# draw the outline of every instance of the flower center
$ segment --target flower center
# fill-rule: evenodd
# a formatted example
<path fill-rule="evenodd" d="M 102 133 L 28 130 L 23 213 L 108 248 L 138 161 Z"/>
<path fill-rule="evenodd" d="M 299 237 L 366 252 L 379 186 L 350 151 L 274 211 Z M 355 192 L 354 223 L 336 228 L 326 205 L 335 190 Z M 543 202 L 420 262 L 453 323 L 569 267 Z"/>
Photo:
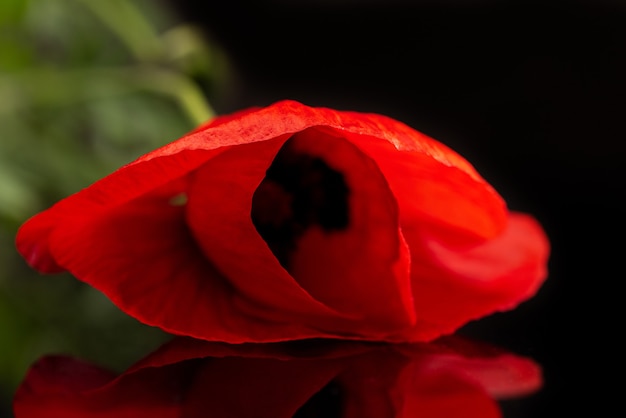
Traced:
<path fill-rule="evenodd" d="M 348 201 L 349 189 L 345 181 L 343 174 L 329 167 L 323 159 L 295 149 L 291 138 L 283 146 L 277 154 L 253 197 L 251 215 L 253 223 L 258 232 L 268 245 L 281 264 L 286 268 L 289 262 L 289 255 L 297 248 L 296 241 L 309 228 L 315 225 L 327 232 L 345 230 L 349 224 L 349 206 Z"/>

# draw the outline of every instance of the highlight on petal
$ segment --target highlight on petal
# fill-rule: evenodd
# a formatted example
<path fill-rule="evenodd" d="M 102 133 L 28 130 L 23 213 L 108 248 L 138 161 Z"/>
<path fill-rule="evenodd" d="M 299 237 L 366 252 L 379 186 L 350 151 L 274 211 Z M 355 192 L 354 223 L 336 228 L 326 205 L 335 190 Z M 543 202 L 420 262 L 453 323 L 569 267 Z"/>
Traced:
<path fill-rule="evenodd" d="M 180 338 L 164 346 L 117 377 L 95 366 L 66 357 L 52 356 L 41 359 L 30 369 L 14 398 L 14 418 L 49 417 L 183 417 L 228 416 L 233 418 L 331 416 L 346 418 L 398 418 L 418 415 L 428 417 L 466 417 L 487 418 L 500 416 L 496 401 L 499 394 L 491 389 L 501 381 L 507 386 L 507 395 L 515 395 L 515 387 L 524 388 L 516 395 L 529 394 L 527 380 L 540 381 L 540 370 L 532 361 L 464 340 L 450 339 L 428 344 L 385 345 L 317 340 L 304 343 L 249 344 L 233 345 Z"/>

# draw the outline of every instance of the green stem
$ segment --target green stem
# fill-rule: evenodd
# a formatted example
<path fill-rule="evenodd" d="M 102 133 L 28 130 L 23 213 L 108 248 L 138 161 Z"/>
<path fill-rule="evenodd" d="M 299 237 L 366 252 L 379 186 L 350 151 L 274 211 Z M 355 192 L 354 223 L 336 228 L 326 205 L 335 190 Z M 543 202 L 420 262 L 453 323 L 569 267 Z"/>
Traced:
<path fill-rule="evenodd" d="M 152 25 L 137 8 L 133 2 L 128 0 L 75 0 L 81 3 L 90 10 L 96 16 L 122 41 L 138 61 L 145 63 L 153 61 L 163 56 L 163 50 L 158 33 L 154 29 Z"/>
<path fill-rule="evenodd" d="M 148 68 L 137 72 L 131 76 L 138 85 L 143 85 L 144 89 L 162 93 L 174 98 L 185 112 L 195 126 L 199 125 L 214 117 L 215 113 L 202 92 L 195 83 L 188 78 L 172 71 L 150 68 Z"/>
<path fill-rule="evenodd" d="M 171 70 L 151 67 L 124 67 L 120 68 L 77 69 L 61 71 L 41 68 L 34 69 L 10 76 L 0 75 L 0 96 L 5 98 L 0 105 L 0 113 L 8 113 L 16 109 L 32 105 L 55 106 L 127 94 L 136 91 L 144 91 L 163 95 L 176 101 L 194 126 L 201 124 L 214 117 L 215 113 L 196 84 L 187 77 Z"/>

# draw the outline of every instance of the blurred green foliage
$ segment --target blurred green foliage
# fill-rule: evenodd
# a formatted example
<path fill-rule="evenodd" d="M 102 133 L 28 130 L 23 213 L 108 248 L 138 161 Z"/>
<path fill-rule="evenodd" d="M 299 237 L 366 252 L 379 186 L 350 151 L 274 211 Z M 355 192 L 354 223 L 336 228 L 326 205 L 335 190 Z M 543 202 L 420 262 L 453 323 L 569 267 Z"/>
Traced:
<path fill-rule="evenodd" d="M 0 5 L 0 404 L 6 409 L 13 392 L 30 364 L 39 356 L 49 353 L 65 353 L 82 357 L 119 370 L 144 355 L 169 336 L 156 329 L 145 326 L 123 314 L 101 294 L 67 275 L 44 277 L 29 269 L 13 247 L 18 226 L 29 217 L 148 151 L 175 139 L 213 115 L 208 100 L 225 93 L 229 68 L 223 54 L 195 29 L 177 20 L 164 3 L 156 0 L 1 0 Z"/>

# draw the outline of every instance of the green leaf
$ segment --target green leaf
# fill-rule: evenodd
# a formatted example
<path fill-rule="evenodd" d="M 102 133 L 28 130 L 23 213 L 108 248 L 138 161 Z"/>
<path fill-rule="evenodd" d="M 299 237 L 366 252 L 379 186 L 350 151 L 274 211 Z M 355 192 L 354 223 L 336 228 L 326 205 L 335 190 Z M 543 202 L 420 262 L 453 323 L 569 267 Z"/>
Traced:
<path fill-rule="evenodd" d="M 0 29 L 4 26 L 15 25 L 21 20 L 28 6 L 29 0 L 2 0 L 0 3 Z"/>

